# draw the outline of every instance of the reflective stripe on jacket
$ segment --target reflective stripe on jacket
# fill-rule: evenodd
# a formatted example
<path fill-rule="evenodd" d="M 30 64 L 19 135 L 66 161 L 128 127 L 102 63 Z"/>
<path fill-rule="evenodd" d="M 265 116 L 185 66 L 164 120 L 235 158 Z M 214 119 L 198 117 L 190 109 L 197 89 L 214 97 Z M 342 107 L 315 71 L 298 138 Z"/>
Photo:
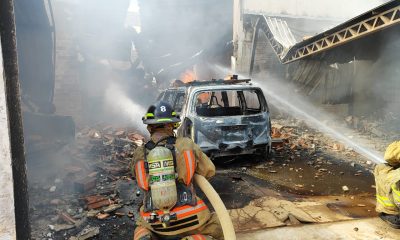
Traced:
<path fill-rule="evenodd" d="M 185 150 L 183 152 L 185 167 L 185 171 L 183 171 L 183 174 L 186 176 L 183 176 L 183 180 L 186 185 L 189 185 L 192 181 L 192 179 L 195 173 L 196 163 L 194 154 L 193 150 Z M 186 175 L 185 173 L 186 171 Z M 178 174 L 179 176 L 179 173 Z"/>
<path fill-rule="evenodd" d="M 399 188 L 398 183 L 393 183 L 391 187 L 392 191 L 393 201 L 398 208 L 400 208 L 400 192 Z"/>
<path fill-rule="evenodd" d="M 170 212 L 170 214 L 177 214 L 177 220 L 171 220 L 169 226 L 165 227 L 159 221 L 152 223 L 148 223 L 147 221 L 149 218 L 151 213 L 147 212 L 144 212 L 143 207 L 140 208 L 140 215 L 142 219 L 141 224 L 152 231 L 160 235 L 173 236 L 181 234 L 198 228 L 203 225 L 207 222 L 211 215 L 209 209 L 203 201 L 198 198 L 196 206 L 191 206 L 187 205 L 179 207 L 173 208 Z M 161 211 L 157 213 L 162 213 Z"/>
<path fill-rule="evenodd" d="M 208 208 L 206 205 L 203 200 L 198 200 L 196 206 L 192 206 L 188 205 L 183 206 L 174 208 L 170 211 L 170 214 L 176 214 L 178 220 L 187 216 L 193 215 L 199 212 Z M 151 213 L 149 212 L 147 212 L 141 211 L 140 214 L 143 218 L 144 220 L 148 220 L 150 217 Z M 157 211 L 156 213 L 160 214 L 159 215 L 163 214 L 163 211 Z"/>
<path fill-rule="evenodd" d="M 144 190 L 147 191 L 149 190 L 148 179 L 149 181 L 147 171 L 145 165 L 145 161 L 143 160 L 138 160 L 135 165 L 135 173 L 138 186 L 139 187 Z"/>

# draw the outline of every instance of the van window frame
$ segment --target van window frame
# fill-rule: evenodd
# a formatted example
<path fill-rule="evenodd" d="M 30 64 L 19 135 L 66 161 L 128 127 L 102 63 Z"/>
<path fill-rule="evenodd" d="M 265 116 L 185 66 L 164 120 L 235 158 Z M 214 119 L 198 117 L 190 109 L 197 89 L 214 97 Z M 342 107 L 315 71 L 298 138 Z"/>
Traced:
<path fill-rule="evenodd" d="M 191 105 L 189 110 L 190 112 L 193 116 L 201 117 L 205 117 L 207 116 L 202 116 L 197 113 L 196 108 L 196 100 L 199 94 L 206 92 L 222 92 L 233 91 L 237 92 L 238 102 L 239 100 L 239 107 L 243 110 L 241 111 L 246 111 L 247 107 L 244 94 L 243 93 L 243 91 L 254 91 L 257 95 L 258 100 L 260 104 L 260 108 L 258 113 L 250 114 L 246 115 L 246 114 L 239 115 L 223 116 L 214 116 L 217 117 L 242 117 L 256 115 L 261 114 L 264 112 L 269 112 L 269 109 L 262 90 L 258 88 L 248 88 L 244 87 L 246 88 L 242 88 L 210 89 L 200 89 L 193 91 L 191 99 Z M 252 110 L 256 109 L 250 108 L 248 109 Z M 242 92 L 242 94 L 239 94 L 239 92 Z"/>

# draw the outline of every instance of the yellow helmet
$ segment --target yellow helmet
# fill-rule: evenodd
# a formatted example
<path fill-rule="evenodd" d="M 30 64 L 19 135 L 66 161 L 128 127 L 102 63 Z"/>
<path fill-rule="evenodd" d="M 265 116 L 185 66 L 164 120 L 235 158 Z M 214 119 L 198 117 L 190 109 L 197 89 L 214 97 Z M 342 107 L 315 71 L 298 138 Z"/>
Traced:
<path fill-rule="evenodd" d="M 384 158 L 390 166 L 399 166 L 400 164 L 400 141 L 396 141 L 392 143 L 387 147 L 387 148 L 384 155 Z"/>

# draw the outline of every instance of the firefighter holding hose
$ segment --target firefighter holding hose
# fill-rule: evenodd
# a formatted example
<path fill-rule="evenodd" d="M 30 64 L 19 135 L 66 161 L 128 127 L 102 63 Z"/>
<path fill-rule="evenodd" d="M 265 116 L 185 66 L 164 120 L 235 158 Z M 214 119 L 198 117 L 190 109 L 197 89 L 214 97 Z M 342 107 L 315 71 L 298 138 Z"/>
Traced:
<path fill-rule="evenodd" d="M 394 228 L 400 228 L 400 141 L 391 143 L 385 152 L 384 157 L 386 163 L 382 164 L 378 164 L 375 168 L 374 173 L 376 185 L 376 195 L 377 201 L 376 210 L 379 214 L 380 218 Z"/>
<path fill-rule="evenodd" d="M 221 225 L 216 215 L 210 212 L 204 201 L 197 197 L 193 184 L 195 174 L 201 175 L 208 179 L 215 174 L 215 166 L 211 161 L 191 139 L 187 138 L 175 137 L 174 132 L 174 126 L 181 121 L 170 105 L 162 100 L 149 107 L 150 108 L 142 119 L 151 136 L 151 140 L 135 151 L 132 163 L 132 171 L 137 181 L 139 187 L 144 194 L 143 205 L 140 209 L 140 218 L 137 222 L 137 227 L 134 234 L 134 240 L 161 239 L 223 239 Z"/>

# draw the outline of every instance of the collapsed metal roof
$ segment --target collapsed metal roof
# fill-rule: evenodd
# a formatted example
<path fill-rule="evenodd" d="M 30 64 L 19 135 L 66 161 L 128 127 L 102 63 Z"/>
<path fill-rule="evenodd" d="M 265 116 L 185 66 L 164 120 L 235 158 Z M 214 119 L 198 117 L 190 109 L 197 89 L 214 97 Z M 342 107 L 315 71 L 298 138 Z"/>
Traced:
<path fill-rule="evenodd" d="M 254 31 L 253 45 L 256 45 L 259 29 L 264 33 L 280 61 L 284 64 L 306 58 L 323 59 L 330 63 L 341 63 L 348 62 L 354 59 L 372 60 L 377 58 L 380 51 L 379 47 L 386 41 L 392 41 L 391 35 L 399 33 L 400 13 L 400 0 L 395 0 L 384 4 L 326 31 L 296 43 L 292 33 L 286 22 L 276 18 L 272 18 L 264 15 L 246 14 L 246 15 L 257 18 Z"/>

